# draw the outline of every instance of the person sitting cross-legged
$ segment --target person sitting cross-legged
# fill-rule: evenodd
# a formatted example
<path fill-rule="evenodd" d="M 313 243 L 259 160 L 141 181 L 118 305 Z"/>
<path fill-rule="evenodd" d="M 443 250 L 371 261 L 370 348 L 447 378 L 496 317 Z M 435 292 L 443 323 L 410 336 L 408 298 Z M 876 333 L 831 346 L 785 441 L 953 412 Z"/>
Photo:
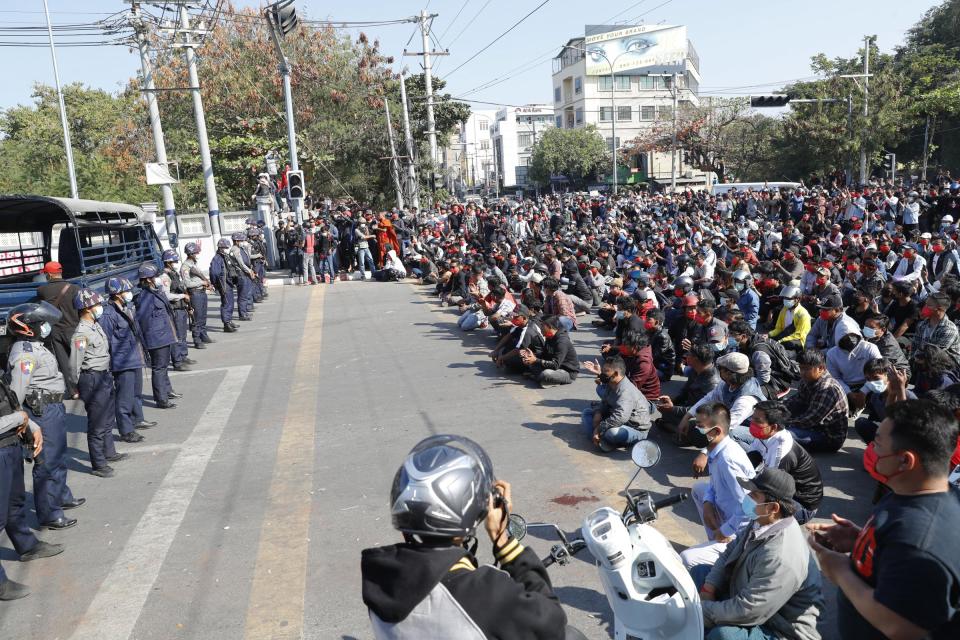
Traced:
<path fill-rule="evenodd" d="M 820 572 L 812 554 L 805 543 L 805 533 L 794 517 L 794 480 L 787 472 L 767 467 L 752 479 L 737 479 L 747 494 L 743 497 L 742 508 L 749 522 L 738 532 L 735 540 L 728 545 L 704 578 L 700 592 L 707 640 L 771 640 L 783 638 L 809 639 L 818 638 L 817 623 L 824 606 Z"/>
<path fill-rule="evenodd" d="M 626 376 L 626 365 L 623 359 L 618 355 L 604 360 L 596 382 L 604 387 L 599 406 L 586 409 L 582 415 L 582 424 L 585 431 L 591 436 L 593 443 L 599 447 L 601 451 L 608 452 L 621 447 L 628 447 L 647 437 L 651 424 L 650 403 Z"/>
<path fill-rule="evenodd" d="M 558 316 L 548 316 L 542 319 L 542 331 L 544 340 L 542 349 L 538 355 L 529 347 L 520 350 L 520 357 L 527 370 L 525 374 L 539 382 L 542 386 L 571 384 L 577 377 L 580 365 L 577 354 L 568 333 Z"/>
<path fill-rule="evenodd" d="M 790 413 L 788 428 L 797 440 L 811 453 L 822 452 L 834 452 L 840 449 L 846 437 L 848 422 L 848 403 L 846 394 L 841 386 L 835 381 L 827 370 L 823 353 L 815 349 L 807 349 L 798 354 L 797 361 L 800 369 L 801 381 L 798 392 L 787 399 L 786 406 Z"/>

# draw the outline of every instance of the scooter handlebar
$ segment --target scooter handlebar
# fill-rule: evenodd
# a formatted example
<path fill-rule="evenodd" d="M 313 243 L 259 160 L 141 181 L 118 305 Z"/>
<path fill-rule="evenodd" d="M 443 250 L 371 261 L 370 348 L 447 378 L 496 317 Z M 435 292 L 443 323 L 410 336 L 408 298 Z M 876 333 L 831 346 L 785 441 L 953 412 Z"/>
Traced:
<path fill-rule="evenodd" d="M 658 510 L 679 503 L 689 498 L 689 493 L 682 492 L 652 503 L 655 510 Z"/>

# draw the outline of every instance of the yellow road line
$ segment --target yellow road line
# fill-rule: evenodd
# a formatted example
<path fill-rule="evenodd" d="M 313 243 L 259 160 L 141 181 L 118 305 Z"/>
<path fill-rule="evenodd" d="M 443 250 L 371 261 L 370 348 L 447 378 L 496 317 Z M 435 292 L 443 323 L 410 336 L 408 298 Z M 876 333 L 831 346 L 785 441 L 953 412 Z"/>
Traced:
<path fill-rule="evenodd" d="M 258 640 L 268 638 L 301 638 L 303 634 L 303 620 L 310 519 L 312 500 L 310 496 L 314 467 L 316 416 L 319 388 L 317 376 L 321 346 L 324 294 L 326 287 L 312 288 L 303 336 L 296 362 L 271 483 L 268 502 L 262 525 L 245 626 L 245 638 Z"/>

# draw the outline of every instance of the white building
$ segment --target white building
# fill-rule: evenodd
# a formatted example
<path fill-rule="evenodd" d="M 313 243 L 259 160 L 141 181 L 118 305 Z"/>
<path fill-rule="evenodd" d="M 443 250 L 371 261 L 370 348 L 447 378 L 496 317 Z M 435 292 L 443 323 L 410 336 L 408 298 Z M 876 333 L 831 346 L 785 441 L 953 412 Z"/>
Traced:
<path fill-rule="evenodd" d="M 462 182 L 466 191 L 473 192 L 493 190 L 496 175 L 491 130 L 496 120 L 497 110 L 472 110 L 469 119 L 460 125 L 459 143 L 462 150 L 461 159 L 461 170 Z"/>
<path fill-rule="evenodd" d="M 528 168 L 533 146 L 537 141 L 537 137 L 548 128 L 555 126 L 554 119 L 554 107 L 544 104 L 532 104 L 521 107 L 505 107 L 496 112 L 496 119 L 491 134 L 496 174 L 499 181 L 499 188 L 523 188 L 528 186 Z"/>
<path fill-rule="evenodd" d="M 609 145 L 615 143 L 618 149 L 652 127 L 670 130 L 675 102 L 682 108 L 684 104 L 699 105 L 698 90 L 701 80 L 697 53 L 688 39 L 685 26 L 661 25 L 587 25 L 583 36 L 570 39 L 553 61 L 553 80 L 555 123 L 557 127 L 576 128 L 594 124 Z M 651 179 L 668 185 L 671 177 L 671 153 L 648 152 L 631 157 L 627 166 L 619 166 L 618 184 L 637 184 Z M 678 185 L 706 183 L 704 174 L 682 164 L 682 150 L 677 149 L 676 170 Z M 609 170 L 606 181 L 613 182 Z M 674 96 L 674 81 L 678 90 Z"/>

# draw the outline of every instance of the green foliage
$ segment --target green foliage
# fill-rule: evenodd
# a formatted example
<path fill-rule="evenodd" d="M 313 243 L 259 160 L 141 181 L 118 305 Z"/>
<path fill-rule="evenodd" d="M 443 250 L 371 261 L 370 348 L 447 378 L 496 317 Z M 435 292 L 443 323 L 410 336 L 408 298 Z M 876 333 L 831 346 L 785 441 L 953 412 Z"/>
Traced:
<path fill-rule="evenodd" d="M 593 125 L 584 128 L 568 129 L 548 128 L 538 139 L 533 149 L 529 169 L 529 178 L 542 186 L 549 185 L 551 175 L 564 175 L 575 184 L 583 184 L 591 179 L 610 162 L 610 152 L 602 136 Z"/>
<path fill-rule="evenodd" d="M 64 87 L 64 96 L 70 129 L 79 192 L 82 198 L 139 202 L 150 199 L 151 189 L 146 187 L 139 146 L 136 141 L 136 123 L 141 109 L 131 94 L 113 96 L 106 92 L 87 88 L 79 84 L 71 84 Z M 0 193 L 23 193 L 70 196 L 69 180 L 63 144 L 62 130 L 56 93 L 52 87 L 37 84 L 33 93 L 34 105 L 17 105 L 0 113 Z"/>
<path fill-rule="evenodd" d="M 467 104 L 453 100 L 450 94 L 442 91 L 446 84 L 444 80 L 433 77 L 432 84 L 434 95 L 434 117 L 439 147 L 444 147 L 443 143 L 456 129 L 459 124 L 466 121 L 470 115 L 470 108 Z M 420 146 L 427 142 L 427 119 L 425 73 L 408 77 L 405 81 L 408 103 L 411 130 L 415 143 Z M 398 106 L 400 103 L 399 82 L 396 82 L 395 97 Z"/>

